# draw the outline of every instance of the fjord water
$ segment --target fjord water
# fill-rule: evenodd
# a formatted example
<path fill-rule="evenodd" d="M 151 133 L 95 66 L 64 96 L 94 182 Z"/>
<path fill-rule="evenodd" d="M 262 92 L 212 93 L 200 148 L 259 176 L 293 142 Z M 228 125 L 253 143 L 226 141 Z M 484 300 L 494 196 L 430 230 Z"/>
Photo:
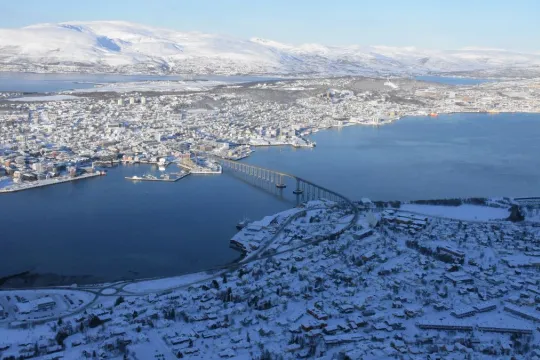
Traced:
<path fill-rule="evenodd" d="M 89 89 L 100 83 L 135 82 L 146 81 L 176 81 L 185 80 L 186 76 L 174 75 L 128 75 L 106 74 L 49 74 L 0 72 L 0 91 L 10 92 L 56 92 L 77 89 Z M 227 82 L 247 82 L 276 80 L 276 77 L 248 76 L 229 76 L 210 75 L 206 76 L 189 76 L 189 80 L 207 80 Z"/>
<path fill-rule="evenodd" d="M 2 227 L 0 259 L 0 276 L 27 270 L 71 276 L 89 275 L 76 281 L 86 282 L 171 275 L 199 270 L 232 261 L 239 255 L 229 248 L 229 240 L 236 231 L 235 224 L 245 216 L 255 219 L 295 206 L 288 187 L 285 191 L 288 197 L 282 198 L 252 186 L 229 174 L 218 176 L 190 176 L 175 183 L 129 182 L 123 176 L 148 173 L 150 166 L 121 166 L 110 170 L 107 176 L 0 196 L 0 223 Z M 318 145 L 313 149 L 294 149 L 287 147 L 258 148 L 246 162 L 294 174 L 358 200 L 363 197 L 386 200 L 398 200 L 482 196 L 540 196 L 540 116 L 535 114 L 455 114 L 436 117 L 410 117 L 382 127 L 355 126 L 318 132 L 311 137 Z"/>
<path fill-rule="evenodd" d="M 76 277 L 79 282 L 89 282 L 172 275 L 204 269 L 230 262 L 238 258 L 240 254 L 229 247 L 229 240 L 237 232 L 235 226 L 245 215 L 256 219 L 294 206 L 294 202 L 265 192 L 231 175 L 191 175 L 175 183 L 128 181 L 123 177 L 150 173 L 158 175 L 159 171 L 150 165 L 129 165 L 110 169 L 106 176 L 9 194 L 0 195 L 2 236 L 0 242 L 0 277 L 29 270 L 42 274 L 57 274 Z M 170 169 L 178 171 L 175 164 Z M 45 281 L 55 281 L 52 276 Z"/>
<path fill-rule="evenodd" d="M 419 81 L 439 83 L 449 85 L 476 85 L 492 81 L 493 80 L 486 79 L 474 78 L 456 77 L 434 76 L 424 75 L 426 76 L 418 76 L 414 78 Z"/>
<path fill-rule="evenodd" d="M 312 138 L 318 145 L 312 150 L 281 149 L 273 148 L 260 149 L 248 162 L 293 173 L 339 192 L 354 199 L 365 197 L 377 200 L 406 200 L 461 197 L 540 196 L 540 114 L 477 114 L 466 113 L 429 117 L 407 117 L 387 126 L 355 126 L 316 133 Z"/>

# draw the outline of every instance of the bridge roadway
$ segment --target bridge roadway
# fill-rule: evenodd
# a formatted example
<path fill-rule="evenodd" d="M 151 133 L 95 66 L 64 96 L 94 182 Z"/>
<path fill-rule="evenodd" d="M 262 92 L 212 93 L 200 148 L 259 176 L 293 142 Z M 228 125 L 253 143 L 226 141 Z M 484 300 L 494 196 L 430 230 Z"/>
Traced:
<path fill-rule="evenodd" d="M 273 184 L 278 188 L 285 188 L 287 184 L 283 181 L 288 178 L 295 182 L 295 188 L 292 192 L 297 195 L 303 195 L 306 200 L 314 200 L 323 198 L 328 200 L 347 203 L 352 209 L 356 206 L 346 197 L 336 192 L 307 180 L 294 175 L 279 171 L 268 169 L 253 165 L 220 158 L 213 158 L 213 160 L 219 162 L 223 168 L 243 175 L 255 179 Z"/>
<path fill-rule="evenodd" d="M 325 241 L 335 239 L 357 223 L 359 212 L 358 207 L 346 197 L 338 193 L 313 183 L 309 181 L 290 174 L 224 159 L 213 159 L 217 161 L 225 168 L 229 168 L 248 176 L 253 176 L 264 181 L 276 184 L 277 188 L 285 188 L 283 178 L 293 179 L 296 183 L 295 195 L 299 195 L 305 192 L 308 194 L 308 200 L 314 200 L 318 198 L 335 201 L 344 205 L 350 209 L 352 216 L 350 221 L 342 228 L 329 234 L 319 235 L 311 241 L 289 249 L 269 254 L 264 252 L 283 232 L 288 225 L 297 217 L 299 213 L 290 216 L 272 237 L 259 251 L 240 261 L 199 271 L 196 273 L 208 272 L 210 277 L 190 283 L 159 290 L 153 290 L 144 292 L 132 292 L 124 289 L 127 285 L 144 281 L 164 279 L 168 277 L 122 281 L 112 283 L 89 285 L 77 287 L 59 286 L 50 287 L 32 288 L 32 290 L 63 290 L 82 291 L 93 294 L 94 298 L 86 304 L 71 313 L 39 319 L 25 321 L 28 324 L 41 324 L 82 313 L 97 303 L 100 298 L 115 296 L 141 296 L 152 294 L 168 293 L 172 291 L 207 282 L 220 278 L 223 274 L 232 272 L 246 264 L 256 261 L 271 258 L 275 256 L 290 252 Z M 15 289 L 4 289 L 0 291 L 16 291 L 25 289 L 17 288 Z"/>

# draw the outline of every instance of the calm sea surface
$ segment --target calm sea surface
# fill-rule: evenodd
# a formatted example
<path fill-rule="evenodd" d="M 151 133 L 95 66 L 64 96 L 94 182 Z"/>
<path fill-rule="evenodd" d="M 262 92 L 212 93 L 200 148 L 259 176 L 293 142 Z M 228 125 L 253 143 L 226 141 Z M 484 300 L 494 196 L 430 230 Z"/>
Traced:
<path fill-rule="evenodd" d="M 450 85 L 475 85 L 485 83 L 493 80 L 474 78 L 466 78 L 452 77 L 430 76 L 418 76 L 414 78 L 420 81 L 440 83 Z"/>
<path fill-rule="evenodd" d="M 260 148 L 247 162 L 292 173 L 355 199 L 366 197 L 378 200 L 399 200 L 483 196 L 540 196 L 540 114 L 454 114 L 435 117 L 411 117 L 402 119 L 390 125 L 378 127 L 357 126 L 318 132 L 311 138 L 318 143 L 315 149 L 298 150 L 287 148 Z"/>
<path fill-rule="evenodd" d="M 104 83 L 129 82 L 167 80 L 171 81 L 178 80 L 183 80 L 187 77 L 179 76 L 139 75 L 86 74 L 50 74 L 20 73 L 0 72 L 0 91 L 27 92 L 56 92 L 77 89 L 93 88 L 96 83 Z M 276 78 L 269 77 L 247 76 L 228 76 L 211 75 L 205 76 L 188 77 L 194 79 L 210 80 L 228 82 L 246 82 L 276 80 Z"/>

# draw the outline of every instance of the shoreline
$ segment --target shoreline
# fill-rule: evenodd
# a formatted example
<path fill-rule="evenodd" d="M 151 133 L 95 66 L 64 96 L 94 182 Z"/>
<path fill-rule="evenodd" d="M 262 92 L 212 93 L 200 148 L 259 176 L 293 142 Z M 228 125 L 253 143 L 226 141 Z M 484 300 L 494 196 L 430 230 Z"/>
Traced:
<path fill-rule="evenodd" d="M 12 193 L 44 187 L 75 181 L 91 178 L 103 175 L 99 173 L 92 173 L 90 174 L 84 174 L 76 177 L 64 179 L 60 179 L 56 178 L 45 180 L 36 180 L 41 183 L 32 184 L 30 182 L 28 186 L 23 186 L 12 189 L 0 188 L 0 194 L 7 194 Z M 14 186 L 11 185 L 7 187 Z"/>
<path fill-rule="evenodd" d="M 309 145 L 295 145 L 290 143 L 249 145 L 250 147 L 257 148 L 282 147 L 290 147 L 294 149 L 312 149 L 316 148 L 316 143 L 307 139 L 320 131 L 334 130 L 338 130 L 349 127 L 358 126 L 367 126 L 376 127 L 389 125 L 406 118 L 411 118 L 424 117 L 432 119 L 436 119 L 440 116 L 449 115 L 474 114 L 482 114 L 494 116 L 512 114 L 526 114 L 535 115 L 540 114 L 540 108 L 536 111 L 529 111 L 525 112 L 513 111 L 474 111 L 452 112 L 439 112 L 435 117 L 428 114 L 405 114 L 376 124 L 366 121 L 351 121 L 343 125 L 327 126 L 306 130 L 299 138 L 305 140 Z M 74 178 L 62 179 L 55 178 L 46 180 L 37 180 L 37 183 L 19 187 L 12 189 L 5 189 L 14 186 L 10 185 L 0 189 L 0 195 L 14 193 L 26 190 L 30 190 L 43 187 L 100 176 L 102 174 L 96 173 L 89 174 L 87 173 Z M 120 165 L 135 164 L 121 159 L 107 161 L 93 161 L 97 166 L 108 167 Z M 191 171 L 191 174 L 221 174 L 221 172 L 203 172 Z M 139 161 L 138 163 L 146 165 L 158 165 L 158 163 L 149 161 Z M 234 159 L 234 161 L 239 161 L 251 157 L 251 153 Z M 177 164 L 181 167 L 191 170 L 191 168 L 182 164 Z"/>
<path fill-rule="evenodd" d="M 49 184 L 41 185 L 44 186 L 53 185 L 66 182 L 71 181 L 82 179 L 90 177 L 97 176 L 97 174 L 85 174 L 88 176 L 81 176 L 76 178 L 68 179 L 61 181 L 57 181 Z M 356 125 L 370 126 L 372 124 L 362 123 L 350 123 L 352 124 L 340 127 L 331 127 L 318 130 L 316 131 L 328 130 L 332 130 L 341 129 L 342 127 L 346 127 Z M 456 113 L 441 113 L 441 115 L 468 114 L 490 114 L 485 112 L 460 112 Z M 430 116 L 422 115 L 407 115 L 395 120 L 391 122 L 382 123 L 381 125 L 387 125 L 407 117 L 415 117 L 422 116 L 427 118 Z M 502 112 L 499 114 L 529 114 L 534 115 L 539 114 L 534 112 Z M 244 259 L 241 255 L 240 258 L 224 265 L 217 266 L 214 268 L 221 268 L 228 265 L 239 262 Z M 30 189 L 42 186 L 36 186 L 29 188 L 18 189 L 15 191 L 9 191 L 14 192 Z M 126 281 L 140 281 L 145 279 L 137 279 L 135 280 L 131 279 Z M 147 165 L 154 165 L 149 163 L 141 163 Z M 187 275 L 193 272 L 189 272 L 181 275 Z M 119 161 L 115 161 L 115 163 L 122 163 Z M 172 276 L 167 276 L 163 278 L 171 277 Z M 279 145 L 282 146 L 288 146 L 286 145 Z M 0 195 L 2 192 L 0 189 Z M 179 275 L 173 275 L 176 276 L 181 276 Z M 51 285 L 53 287 L 57 286 Z"/>
<path fill-rule="evenodd" d="M 239 253 L 238 257 L 226 263 L 202 269 L 172 275 L 126 278 L 95 282 L 91 281 L 79 283 L 75 282 L 78 277 L 88 279 L 93 276 L 87 275 L 75 276 L 45 273 L 41 274 L 28 271 L 2 276 L 2 279 L 24 279 L 25 277 L 43 279 L 54 277 L 67 279 L 64 284 L 25 286 L 21 287 L 0 285 L 0 292 L 12 290 L 43 290 L 64 289 L 85 290 L 95 288 L 106 288 L 113 284 L 121 283 L 125 285 L 183 277 L 203 273 L 210 275 L 214 275 L 223 271 L 227 271 L 267 257 L 281 254 L 282 252 L 269 255 L 263 254 L 267 247 L 272 245 L 272 241 L 268 242 L 265 247 L 251 253 L 233 245 L 234 236 L 242 232 L 238 231 L 229 241 L 229 247 Z M 449 221 L 472 223 L 490 223 L 497 224 L 503 222 L 511 222 L 508 218 L 489 219 L 462 219 L 455 217 L 446 217 L 435 213 L 415 212 L 405 207 L 408 205 L 432 208 L 434 211 L 438 208 L 454 209 L 460 206 L 475 206 L 486 209 L 507 209 L 503 207 L 493 206 L 488 203 L 495 201 L 499 198 L 481 198 L 488 202 L 482 205 L 467 203 L 468 198 L 458 198 L 464 202 L 460 205 L 450 205 L 422 204 L 418 202 L 427 200 L 418 200 L 403 202 L 404 208 L 390 206 L 391 201 L 383 201 L 388 205 L 382 208 L 372 207 L 362 207 L 359 201 L 351 200 L 358 212 L 376 209 L 381 212 L 390 211 L 420 215 L 443 219 Z M 347 229 L 343 228 L 338 230 L 334 233 L 324 235 L 319 239 L 315 239 L 314 243 L 328 240 Z M 510 198 L 507 205 L 528 199 L 540 200 L 540 197 L 523 197 L 519 198 Z M 294 214 L 279 227 L 284 229 L 300 212 Z M 528 224 L 540 224 L 536 221 L 531 222 L 526 219 L 521 223 Z M 454 199 L 429 199 L 435 202 Z M 295 207 L 282 211 L 287 212 Z M 279 232 L 271 237 L 276 238 Z M 290 251 L 286 249 L 283 253 Z M 373 205 L 378 201 L 373 201 Z M 279 212 L 273 215 L 283 213 Z"/>

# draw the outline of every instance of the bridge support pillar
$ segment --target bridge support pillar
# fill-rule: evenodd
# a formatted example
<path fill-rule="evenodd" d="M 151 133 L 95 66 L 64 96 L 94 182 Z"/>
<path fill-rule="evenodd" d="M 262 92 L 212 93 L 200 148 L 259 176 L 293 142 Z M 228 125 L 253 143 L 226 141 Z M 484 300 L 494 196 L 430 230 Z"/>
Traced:
<path fill-rule="evenodd" d="M 287 184 L 283 183 L 283 178 L 281 174 L 279 174 L 278 177 L 278 181 L 276 183 L 276 187 L 281 189 L 286 187 L 286 185 Z"/>
<path fill-rule="evenodd" d="M 298 195 L 303 193 L 303 191 L 300 187 L 300 180 L 298 179 L 296 179 L 296 189 L 292 192 L 297 195 Z"/>

